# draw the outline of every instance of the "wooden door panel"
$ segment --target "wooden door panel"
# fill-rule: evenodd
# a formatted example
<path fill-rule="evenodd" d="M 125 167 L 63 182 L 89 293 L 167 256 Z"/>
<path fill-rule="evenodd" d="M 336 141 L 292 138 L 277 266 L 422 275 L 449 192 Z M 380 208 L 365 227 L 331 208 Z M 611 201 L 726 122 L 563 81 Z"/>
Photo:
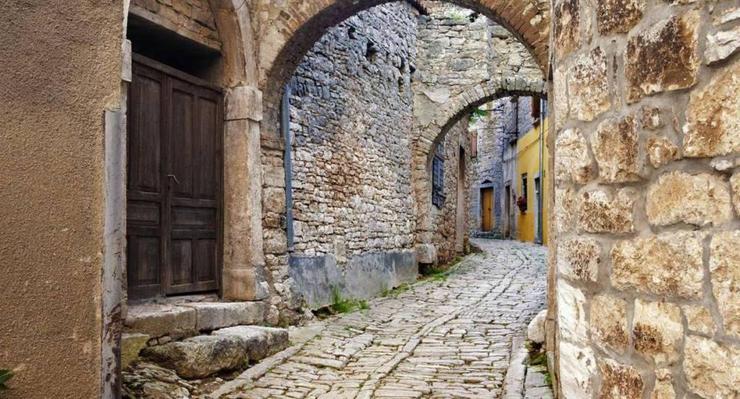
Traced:
<path fill-rule="evenodd" d="M 174 88 L 172 94 L 172 106 L 173 118 L 171 122 L 172 128 L 170 134 L 170 173 L 175 176 L 176 180 L 173 186 L 173 195 L 179 197 L 192 197 L 193 189 L 193 167 L 195 155 L 193 146 L 194 126 L 194 95 L 185 91 L 182 83 L 177 82 L 173 84 Z"/>
<path fill-rule="evenodd" d="M 222 233 L 222 132 L 223 110 L 222 94 L 204 82 L 134 54 L 134 78 L 130 86 L 129 99 L 128 183 L 127 220 L 129 296 L 134 299 L 163 295 L 170 295 L 213 291 L 219 289 Z"/>
<path fill-rule="evenodd" d="M 493 227 L 492 213 L 493 203 L 493 189 L 487 188 L 482 190 L 482 205 L 481 209 L 482 213 L 482 230 L 486 232 L 492 231 Z"/>
<path fill-rule="evenodd" d="M 161 116 L 162 76 L 156 72 L 146 69 L 137 70 L 136 78 L 131 87 L 129 113 L 129 126 L 128 145 L 129 163 L 128 184 L 129 190 L 159 194 L 161 190 L 160 174 L 161 162 L 160 154 L 161 136 Z"/>

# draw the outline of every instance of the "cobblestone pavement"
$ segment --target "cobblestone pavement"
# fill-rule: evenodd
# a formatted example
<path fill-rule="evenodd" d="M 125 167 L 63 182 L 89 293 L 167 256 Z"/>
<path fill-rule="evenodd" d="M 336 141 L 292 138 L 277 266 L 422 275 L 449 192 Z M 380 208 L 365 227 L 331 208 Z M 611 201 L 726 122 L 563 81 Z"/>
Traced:
<path fill-rule="evenodd" d="M 524 335 L 527 323 L 545 306 L 546 284 L 546 249 L 533 245 L 507 241 L 480 240 L 475 242 L 485 251 L 465 258 L 447 278 L 417 283 L 404 292 L 371 301 L 369 310 L 341 315 L 326 321 L 320 333 L 301 347 L 294 347 L 292 352 L 264 374 L 223 397 L 230 398 L 494 398 L 502 397 L 503 385 L 511 354 L 512 337 Z"/>

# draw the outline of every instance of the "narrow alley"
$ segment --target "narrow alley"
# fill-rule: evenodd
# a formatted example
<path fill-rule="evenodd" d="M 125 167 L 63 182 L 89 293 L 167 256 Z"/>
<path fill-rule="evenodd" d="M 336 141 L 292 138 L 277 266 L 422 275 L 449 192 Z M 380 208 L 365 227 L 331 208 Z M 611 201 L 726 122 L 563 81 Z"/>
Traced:
<path fill-rule="evenodd" d="M 424 281 L 370 302 L 369 309 L 341 315 L 324 321 L 320 327 L 313 327 L 315 336 L 296 344 L 301 339 L 291 336 L 294 346 L 248 370 L 238 378 L 221 387 L 213 396 L 228 398 L 405 398 L 431 397 L 486 398 L 502 397 L 506 375 L 512 355 L 512 338 L 525 336 L 528 322 L 545 306 L 546 278 L 546 248 L 510 241 L 474 240 L 485 251 L 465 257 L 449 275 Z M 540 386 L 537 391 L 537 398 L 550 397 Z"/>

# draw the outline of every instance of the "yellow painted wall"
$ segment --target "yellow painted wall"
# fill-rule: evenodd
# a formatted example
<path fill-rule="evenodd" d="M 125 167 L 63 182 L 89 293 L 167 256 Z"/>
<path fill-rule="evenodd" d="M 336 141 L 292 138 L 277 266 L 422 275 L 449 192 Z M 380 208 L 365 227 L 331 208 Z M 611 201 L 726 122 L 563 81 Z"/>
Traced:
<path fill-rule="evenodd" d="M 536 222 L 537 216 L 536 207 L 535 178 L 540 171 L 539 156 L 540 147 L 539 143 L 540 129 L 539 125 L 517 140 L 517 173 L 515 185 L 517 189 L 517 196 L 522 196 L 522 174 L 527 173 L 527 191 L 528 205 L 526 213 L 522 214 L 517 207 L 517 238 L 522 241 L 534 242 L 536 235 Z M 548 183 L 549 169 L 548 171 L 549 155 L 545 146 L 543 152 L 543 175 L 540 179 L 542 185 L 543 211 L 543 241 L 546 246 L 548 240 L 548 205 L 546 200 L 551 189 Z M 548 128 L 545 120 L 544 130 L 545 138 L 543 144 L 547 142 Z"/>

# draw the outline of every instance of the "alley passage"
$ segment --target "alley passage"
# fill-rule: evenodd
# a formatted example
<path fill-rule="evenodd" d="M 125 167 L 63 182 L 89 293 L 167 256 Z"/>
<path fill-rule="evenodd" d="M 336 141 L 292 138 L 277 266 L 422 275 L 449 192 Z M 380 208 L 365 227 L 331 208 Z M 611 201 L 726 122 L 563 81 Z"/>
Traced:
<path fill-rule="evenodd" d="M 272 367 L 267 373 L 251 369 L 239 380 L 231 383 L 236 389 L 224 397 L 231 398 L 391 398 L 438 397 L 500 398 L 511 353 L 512 337 L 525 334 L 526 325 L 540 309 L 545 308 L 546 282 L 546 248 L 513 241 L 475 241 L 485 252 L 466 257 L 449 277 L 416 284 L 408 290 L 370 302 L 370 309 L 336 317 L 324 322 L 321 332 L 302 346 L 298 345 L 283 354 L 283 359 L 269 361 L 261 368 Z"/>

